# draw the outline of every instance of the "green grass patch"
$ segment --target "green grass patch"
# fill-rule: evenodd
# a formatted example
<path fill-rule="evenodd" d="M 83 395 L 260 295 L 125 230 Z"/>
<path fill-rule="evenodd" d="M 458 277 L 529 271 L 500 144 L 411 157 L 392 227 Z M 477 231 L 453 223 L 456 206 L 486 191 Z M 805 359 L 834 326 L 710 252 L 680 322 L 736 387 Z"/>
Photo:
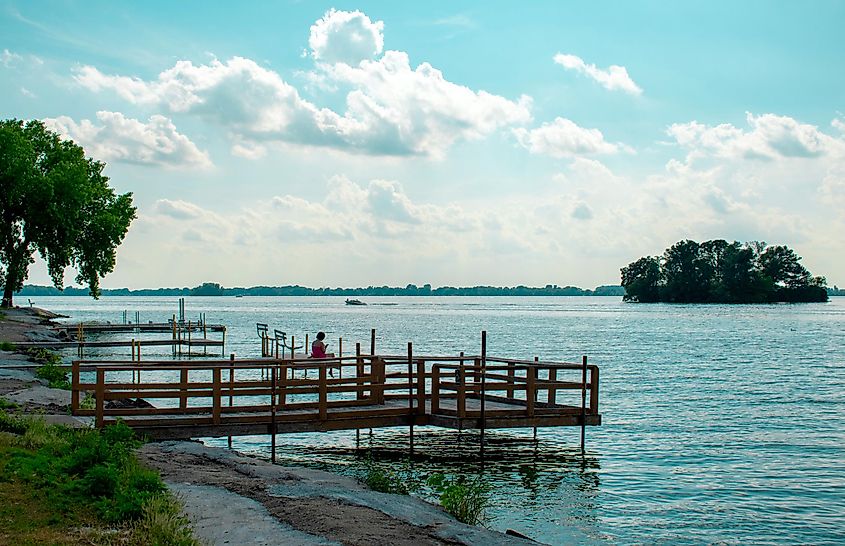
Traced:
<path fill-rule="evenodd" d="M 18 494 L 28 494 L 27 502 L 38 506 L 38 513 L 45 517 L 37 520 L 39 529 L 61 528 L 66 531 L 92 525 L 115 530 L 100 536 L 80 536 L 80 543 L 101 543 L 101 539 L 110 544 L 146 544 L 189 545 L 198 544 L 193 538 L 188 523 L 180 513 L 180 505 L 167 491 L 158 474 L 141 466 L 133 454 L 140 444 L 129 427 L 121 423 L 102 429 L 76 429 L 46 424 L 42 418 L 11 415 L 0 411 L 0 482 Z M 13 543 L 25 543 L 31 531 L 21 527 L 24 523 L 14 523 L 10 529 L 0 528 L 0 539 L 7 535 L 14 538 Z M 38 543 L 62 543 L 47 539 Z"/>
<path fill-rule="evenodd" d="M 16 350 L 16 345 L 13 343 L 6 341 L 0 341 L 0 350 L 5 351 L 12 352 Z M 2 320 L 2 317 L 0 317 L 0 320 Z"/>
<path fill-rule="evenodd" d="M 16 403 L 9 401 L 4 398 L 0 397 L 0 410 L 16 409 L 20 406 Z"/>
<path fill-rule="evenodd" d="M 490 486 L 480 476 L 470 480 L 463 476 L 449 477 L 440 473 L 435 473 L 428 478 L 426 482 L 439 496 L 441 506 L 459 521 L 472 525 L 476 525 L 485 522 L 485 512 L 489 502 L 489 496 Z"/>

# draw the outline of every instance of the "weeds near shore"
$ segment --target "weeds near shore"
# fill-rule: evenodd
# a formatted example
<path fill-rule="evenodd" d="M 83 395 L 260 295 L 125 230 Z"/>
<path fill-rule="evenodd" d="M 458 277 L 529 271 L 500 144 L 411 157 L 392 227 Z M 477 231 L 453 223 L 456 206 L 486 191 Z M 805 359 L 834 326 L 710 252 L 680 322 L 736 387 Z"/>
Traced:
<path fill-rule="evenodd" d="M 36 376 L 47 381 L 50 388 L 54 388 L 70 390 L 71 386 L 68 377 L 68 372 L 60 367 L 62 362 L 61 356 L 58 353 L 42 348 L 29 349 L 26 353 L 31 359 L 42 364 L 35 372 Z"/>
<path fill-rule="evenodd" d="M 394 470 L 388 469 L 376 463 L 373 459 L 371 453 L 368 453 L 364 461 L 362 477 L 358 478 L 371 489 L 380 492 L 407 495 L 420 488 L 421 480 L 415 475 L 408 462 L 401 470 Z"/>
<path fill-rule="evenodd" d="M 0 505 L 0 519 L 10 520 L 8 529 L 20 534 L 6 535 L 23 543 L 55 542 L 43 538 L 51 533 L 61 536 L 82 525 L 91 525 L 110 535 L 109 544 L 155 544 L 183 546 L 197 545 L 178 501 L 168 493 L 157 472 L 140 466 L 133 452 L 140 444 L 129 427 L 121 423 L 102 429 L 75 429 L 47 424 L 41 417 L 11 415 L 0 410 L 0 493 L 12 495 L 28 509 L 9 512 Z M 30 511 L 45 515 L 33 526 Z"/>
<path fill-rule="evenodd" d="M 472 525 L 481 524 L 485 519 L 485 512 L 489 502 L 489 494 L 490 486 L 480 476 L 471 480 L 461 476 L 450 478 L 441 473 L 435 473 L 430 476 L 426 482 L 439 496 L 441 506 L 459 521 Z"/>
<path fill-rule="evenodd" d="M 0 341 L 0 350 L 10 352 L 14 352 L 16 349 L 16 345 L 13 343 L 6 341 Z M 2 314 L 0 314 L 0 320 L 3 320 Z"/>

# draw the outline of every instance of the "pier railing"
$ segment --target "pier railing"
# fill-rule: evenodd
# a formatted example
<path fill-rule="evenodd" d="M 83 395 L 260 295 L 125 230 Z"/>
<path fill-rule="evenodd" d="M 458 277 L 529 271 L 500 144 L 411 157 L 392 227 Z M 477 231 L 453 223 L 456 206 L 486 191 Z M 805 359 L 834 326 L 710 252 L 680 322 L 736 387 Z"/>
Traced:
<path fill-rule="evenodd" d="M 414 424 L 436 424 L 458 428 L 518 426 L 545 426 L 599 424 L 598 366 L 572 363 L 471 356 L 404 356 L 360 355 L 329 359 L 287 359 L 223 360 L 182 363 L 170 361 L 74 361 L 72 367 L 72 410 L 75 415 L 92 415 L 98 428 L 122 417 L 130 426 L 143 428 L 183 426 L 204 426 L 207 433 L 222 425 L 268 425 L 274 430 L 326 430 L 334 428 L 360 428 Z"/>

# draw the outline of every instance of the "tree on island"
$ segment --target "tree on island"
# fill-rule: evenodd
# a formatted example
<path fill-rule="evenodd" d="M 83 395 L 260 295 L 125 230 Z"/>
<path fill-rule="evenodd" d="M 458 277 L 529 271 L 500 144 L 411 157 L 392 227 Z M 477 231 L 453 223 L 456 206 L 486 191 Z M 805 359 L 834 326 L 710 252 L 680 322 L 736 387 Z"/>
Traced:
<path fill-rule="evenodd" d="M 828 300 L 825 277 L 813 277 L 792 249 L 785 246 L 769 246 L 761 242 L 740 243 L 715 240 L 698 243 L 689 239 L 676 243 L 664 252 L 663 256 L 646 256 L 621 269 L 622 284 L 626 292 L 623 300 L 639 302 L 711 303 L 815 302 Z"/>
<path fill-rule="evenodd" d="M 102 174 L 106 164 L 85 156 L 84 150 L 72 141 L 62 139 L 37 120 L 26 122 L 10 119 L 0 121 L 0 283 L 3 287 L 2 307 L 12 307 L 14 293 L 22 288 L 36 250 L 46 262 L 51 279 L 57 288 L 61 288 L 65 269 L 71 265 L 79 271 L 75 281 L 88 287 L 90 295 L 96 298 L 100 295 L 99 279 L 114 269 L 117 246 L 121 243 L 136 212 L 130 193 L 119 195 L 108 185 L 108 178 Z"/>

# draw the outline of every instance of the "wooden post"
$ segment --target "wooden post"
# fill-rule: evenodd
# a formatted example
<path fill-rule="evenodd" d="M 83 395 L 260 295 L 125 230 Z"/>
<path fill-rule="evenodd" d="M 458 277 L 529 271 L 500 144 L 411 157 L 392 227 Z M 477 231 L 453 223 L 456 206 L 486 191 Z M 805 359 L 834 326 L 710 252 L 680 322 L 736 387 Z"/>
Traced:
<path fill-rule="evenodd" d="M 486 415 L 485 411 L 486 407 L 485 401 L 486 395 L 486 358 L 487 340 L 486 331 L 481 331 L 481 389 L 480 412 L 480 440 L 482 451 L 483 449 L 486 420 Z"/>
<path fill-rule="evenodd" d="M 507 385 L 508 383 L 507 392 L 507 396 L 510 398 L 514 398 L 515 390 L 515 364 L 512 362 L 507 362 Z"/>
<path fill-rule="evenodd" d="M 426 376 L 425 371 L 425 360 L 421 359 L 417 361 L 417 414 L 420 415 L 425 413 L 425 405 L 426 395 L 425 380 Z"/>
<path fill-rule="evenodd" d="M 590 414 L 598 414 L 599 394 L 599 371 L 598 367 L 594 366 L 590 370 Z"/>
<path fill-rule="evenodd" d="M 295 357 L 295 336 L 291 335 L 291 359 L 292 361 Z M 306 378 L 307 376 L 307 368 L 306 370 Z"/>
<path fill-rule="evenodd" d="M 408 342 L 407 347 L 407 356 L 408 360 L 407 364 L 408 382 L 408 398 L 410 422 L 409 431 L 410 453 L 413 458 L 414 448 L 414 417 L 413 378 L 413 355 L 412 342 Z"/>
<path fill-rule="evenodd" d="M 180 409 L 187 409 L 187 391 L 189 374 L 189 370 L 185 367 L 183 367 L 180 372 Z M 186 366 L 183 363 L 182 366 Z"/>
<path fill-rule="evenodd" d="M 439 400 L 440 378 L 440 367 L 436 364 L 432 366 L 432 377 L 431 400 L 431 414 L 434 415 L 439 412 Z"/>
<path fill-rule="evenodd" d="M 136 359 L 135 356 L 135 340 L 133 337 L 131 340 L 131 361 L 134 363 Z M 133 380 L 134 378 L 134 372 L 133 374 Z"/>
<path fill-rule="evenodd" d="M 271 462 L 275 464 L 276 456 L 276 434 L 277 430 L 276 425 L 276 387 L 277 367 L 274 365 L 271 369 L 271 396 L 270 398 L 271 402 L 270 406 L 271 412 Z"/>
<path fill-rule="evenodd" d="M 371 342 L 370 355 L 375 355 L 376 339 L 376 331 L 373 327 L 373 329 L 371 329 Z"/>
<path fill-rule="evenodd" d="M 309 334 L 307 333 L 306 332 L 305 337 L 304 351 L 307 357 L 308 352 L 310 348 L 309 341 Z"/>
<path fill-rule="evenodd" d="M 356 386 L 358 387 L 357 392 L 356 398 L 359 400 L 363 399 L 364 397 L 362 388 L 364 384 L 364 365 L 363 360 L 361 356 L 361 346 L 360 342 L 356 342 Z"/>
<path fill-rule="evenodd" d="M 229 383 L 229 407 L 233 407 L 233 401 L 234 379 L 234 369 L 235 355 L 233 352 L 230 356 Z M 232 449 L 232 437 L 230 434 L 227 438 L 228 449 Z"/>
<path fill-rule="evenodd" d="M 378 385 L 377 389 L 378 393 L 376 400 L 377 403 L 383 405 L 385 402 L 385 393 L 386 371 L 386 364 L 384 358 L 379 357 L 374 360 L 377 370 L 376 374 Z"/>
<path fill-rule="evenodd" d="M 458 417 L 462 419 L 466 417 L 466 375 L 463 357 L 465 353 L 461 352 L 460 355 L 461 358 L 458 370 L 456 370 L 457 396 L 456 404 Z"/>
<path fill-rule="evenodd" d="M 175 357 L 177 351 L 176 346 L 177 348 L 177 333 L 176 316 L 174 313 L 172 316 L 172 342 L 173 340 L 172 352 Z"/>
<path fill-rule="evenodd" d="M 212 371 L 213 377 L 213 393 L 212 400 L 213 408 L 212 410 L 213 424 L 220 424 L 221 418 L 221 371 L 219 367 L 215 366 Z"/>
<path fill-rule="evenodd" d="M 192 341 L 192 330 L 191 322 L 190 320 L 188 321 L 187 330 L 188 338 L 187 343 L 188 355 L 192 354 L 191 353 L 192 347 L 191 339 Z"/>
<path fill-rule="evenodd" d="M 526 402 L 526 408 L 527 416 L 530 418 L 534 417 L 535 404 L 536 400 L 536 390 L 537 368 L 529 366 L 527 369 Z"/>
<path fill-rule="evenodd" d="M 80 398 L 79 383 L 80 363 L 77 359 L 72 362 L 72 371 L 71 384 L 72 388 L 71 397 L 71 404 L 72 414 L 75 414 L 79 407 L 79 396 Z"/>
<path fill-rule="evenodd" d="M 343 357 L 343 338 L 339 336 L 338 349 L 338 357 L 341 358 Z"/>
<path fill-rule="evenodd" d="M 327 397 L 327 381 L 326 366 L 319 366 L 319 417 L 321 421 L 325 421 L 327 418 L 327 406 L 328 402 Z"/>
<path fill-rule="evenodd" d="M 97 368 L 96 373 L 96 409 L 95 424 L 96 428 L 102 428 L 104 424 L 104 408 L 105 402 L 104 398 L 105 394 L 105 371 L 101 368 Z"/>
<path fill-rule="evenodd" d="M 580 423 L 581 427 L 580 443 L 581 451 L 583 452 L 585 448 L 585 438 L 586 416 L 586 389 L 587 367 L 587 355 L 582 355 L 582 390 L 581 413 Z"/>

